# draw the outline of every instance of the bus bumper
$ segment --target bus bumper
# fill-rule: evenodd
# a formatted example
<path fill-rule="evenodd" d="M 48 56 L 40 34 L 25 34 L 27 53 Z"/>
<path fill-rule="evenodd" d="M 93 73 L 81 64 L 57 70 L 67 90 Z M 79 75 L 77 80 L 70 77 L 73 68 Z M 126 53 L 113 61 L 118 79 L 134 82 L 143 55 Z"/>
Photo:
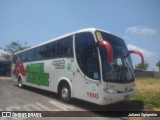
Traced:
<path fill-rule="evenodd" d="M 102 94 L 103 97 L 102 100 L 101 105 L 105 105 L 114 103 L 127 100 L 135 95 L 135 89 L 133 89 L 133 90 L 128 92 L 122 93 L 112 94 L 103 92 L 103 96 Z"/>

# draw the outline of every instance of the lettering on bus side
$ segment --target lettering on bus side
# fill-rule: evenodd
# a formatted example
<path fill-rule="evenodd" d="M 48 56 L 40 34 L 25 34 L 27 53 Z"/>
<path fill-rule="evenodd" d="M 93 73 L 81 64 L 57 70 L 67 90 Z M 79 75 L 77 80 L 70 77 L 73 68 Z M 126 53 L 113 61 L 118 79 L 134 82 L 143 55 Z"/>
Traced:
<path fill-rule="evenodd" d="M 65 60 L 63 59 L 59 59 L 57 60 L 53 60 L 52 65 L 56 66 L 55 67 L 55 69 L 65 69 Z"/>
<path fill-rule="evenodd" d="M 27 74 L 26 82 L 27 82 L 39 85 L 49 86 L 49 80 L 48 82 L 49 76 L 49 74 L 44 72 L 44 63 L 36 63 L 34 64 L 30 64 L 26 66 L 26 70 Z"/>

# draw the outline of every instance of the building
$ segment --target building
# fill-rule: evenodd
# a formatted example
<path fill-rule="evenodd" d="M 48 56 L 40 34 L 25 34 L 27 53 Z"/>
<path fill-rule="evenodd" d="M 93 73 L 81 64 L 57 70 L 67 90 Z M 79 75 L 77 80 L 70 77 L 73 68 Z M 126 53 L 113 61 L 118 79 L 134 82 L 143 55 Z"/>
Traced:
<path fill-rule="evenodd" d="M 9 61 L 7 61 L 4 59 L 2 53 L 3 55 L 4 51 L 0 49 L 0 76 L 11 76 L 11 62 Z"/>

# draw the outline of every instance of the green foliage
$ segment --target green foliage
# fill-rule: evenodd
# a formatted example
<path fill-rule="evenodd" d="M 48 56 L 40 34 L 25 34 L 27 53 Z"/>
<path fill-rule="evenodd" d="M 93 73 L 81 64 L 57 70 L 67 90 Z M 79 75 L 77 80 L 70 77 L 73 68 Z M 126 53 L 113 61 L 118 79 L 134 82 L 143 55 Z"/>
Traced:
<path fill-rule="evenodd" d="M 27 46 L 27 45 L 26 41 L 24 45 L 23 45 L 18 41 L 14 41 L 10 43 L 11 44 L 6 45 L 4 49 L 2 49 L 6 52 L 1 55 L 3 56 L 5 60 L 10 61 L 12 60 L 12 55 L 16 52 L 29 48 L 31 46 Z"/>
<path fill-rule="evenodd" d="M 149 68 L 149 63 L 147 63 L 146 60 L 144 64 L 140 63 L 135 66 L 136 69 L 141 70 L 147 70 L 148 66 Z"/>
<path fill-rule="evenodd" d="M 139 101 L 143 102 L 145 106 L 153 108 L 160 108 L 160 93 L 159 95 L 160 88 L 159 86 L 160 82 L 160 78 L 139 78 L 135 80 L 136 94 L 133 99 L 133 102 Z"/>

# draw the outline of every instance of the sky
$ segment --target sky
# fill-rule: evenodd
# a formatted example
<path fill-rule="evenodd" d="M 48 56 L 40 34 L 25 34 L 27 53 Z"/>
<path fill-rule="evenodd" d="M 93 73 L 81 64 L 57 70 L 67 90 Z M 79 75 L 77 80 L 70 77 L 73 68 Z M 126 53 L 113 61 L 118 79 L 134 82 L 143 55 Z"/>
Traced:
<path fill-rule="evenodd" d="M 143 54 L 147 63 L 149 63 L 149 67 L 148 70 L 158 70 L 155 64 L 160 60 L 160 0 L 0 0 L 0 48 L 2 49 L 13 41 L 20 41 L 21 45 L 27 43 L 27 45 L 32 46 L 42 43 L 62 35 L 82 29 L 87 28 L 97 28 L 105 30 L 111 32 L 120 37 L 124 39 L 128 49 L 136 49 L 140 50 Z M 134 65 L 140 63 L 140 58 L 136 55 L 132 55 Z"/>

